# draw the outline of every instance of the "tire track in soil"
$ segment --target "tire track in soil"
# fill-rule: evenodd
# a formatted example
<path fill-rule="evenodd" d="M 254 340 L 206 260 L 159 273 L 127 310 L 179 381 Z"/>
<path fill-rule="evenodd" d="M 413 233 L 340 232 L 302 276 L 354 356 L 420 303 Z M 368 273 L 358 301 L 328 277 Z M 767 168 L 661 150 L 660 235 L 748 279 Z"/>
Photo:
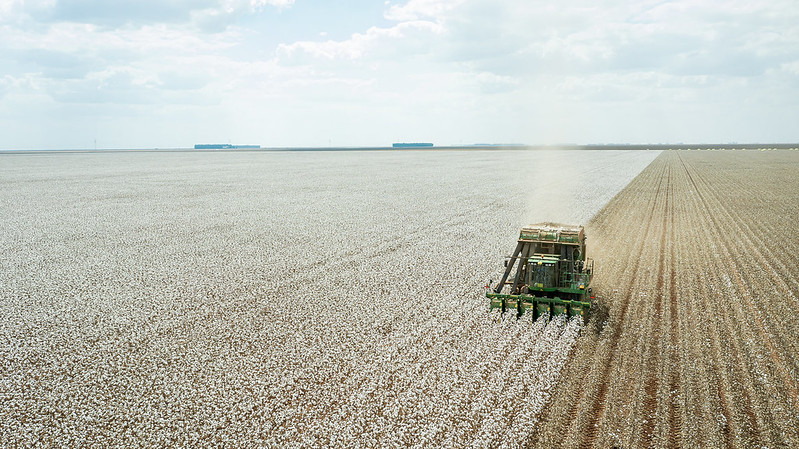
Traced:
<path fill-rule="evenodd" d="M 770 158 L 761 165 L 749 163 L 753 155 L 673 151 L 662 154 L 638 183 L 629 185 L 624 194 L 593 220 L 601 255 L 607 268 L 598 284 L 599 288 L 619 287 L 608 295 L 612 316 L 604 332 L 586 338 L 571 367 L 555 401 L 565 402 L 545 407 L 538 424 L 544 427 L 531 442 L 537 447 L 698 447 L 797 447 L 796 414 L 799 409 L 795 334 L 781 317 L 797 300 L 793 285 L 799 285 L 791 267 L 793 246 L 775 247 L 780 242 L 768 238 L 785 235 L 787 220 L 796 215 L 791 196 L 777 188 L 796 186 L 787 172 L 770 183 L 763 183 L 775 166 L 789 161 L 796 168 L 797 159 Z M 645 287 L 644 278 L 660 302 L 643 305 L 633 294 Z M 615 242 L 619 229 L 635 237 L 636 242 Z M 634 386 L 625 383 L 626 370 L 639 369 Z M 628 360 L 633 355 L 650 358 L 637 365 Z M 671 188 L 663 190 L 663 177 L 670 180 Z M 652 316 L 633 319 L 639 310 Z M 750 199 L 774 193 L 759 203 Z M 768 258 L 776 255 L 784 258 L 770 264 Z M 784 303 L 775 303 L 781 295 L 790 296 Z M 644 248 L 635 244 L 647 239 Z M 627 397 L 632 387 L 635 397 Z"/>
<path fill-rule="evenodd" d="M 668 409 L 668 447 L 673 448 L 677 448 L 682 447 L 682 419 L 680 411 L 678 408 L 679 393 L 681 384 L 679 367 L 680 363 L 678 350 L 679 346 L 678 338 L 680 330 L 677 311 L 678 307 L 678 301 L 676 291 L 676 276 L 674 262 L 674 250 L 672 245 L 671 254 L 670 293 L 670 316 L 671 320 L 670 335 L 671 350 L 669 382 L 669 393 L 670 403 Z"/>
<path fill-rule="evenodd" d="M 727 392 L 723 387 L 722 382 L 717 382 L 715 386 L 717 390 L 721 414 L 724 422 L 720 429 L 723 442 L 726 448 L 733 448 L 733 438 L 729 423 L 733 422 L 732 419 L 734 412 L 731 407 Z M 705 360 L 715 360 L 720 362 L 718 345 L 719 339 L 717 329 L 713 322 L 706 329 L 712 343 L 710 348 L 704 347 Z M 709 210 L 704 202 L 693 178 L 680 154 L 677 152 L 677 157 L 689 182 L 700 201 L 704 207 L 706 214 L 697 218 L 702 218 L 707 219 L 706 215 Z M 700 298 L 707 298 L 707 293 L 705 289 L 707 281 L 703 275 L 704 269 L 697 273 L 696 284 Z M 695 210 L 701 210 L 698 200 L 694 199 L 694 204 L 691 208 Z M 692 248 L 692 259 L 699 260 L 693 257 L 696 248 Z M 697 228 L 701 229 L 704 227 L 697 224 Z"/>
<path fill-rule="evenodd" d="M 794 408 L 799 412 L 799 391 L 796 379 L 789 373 L 785 363 L 780 355 L 781 351 L 776 348 L 773 341 L 775 339 L 782 343 L 778 333 L 774 339 L 768 333 L 760 315 L 763 311 L 761 305 L 756 301 L 749 302 L 759 313 L 754 315 L 757 326 L 758 336 L 765 344 L 770 354 L 770 358 L 780 373 L 791 397 Z M 723 246 L 731 263 L 727 268 L 732 276 L 742 297 L 752 297 L 751 290 L 741 273 L 746 270 L 737 257 L 733 257 L 733 249 L 727 239 L 718 239 Z M 736 220 L 727 220 L 738 228 L 738 233 L 746 242 L 747 254 L 754 253 L 762 263 L 766 263 L 764 256 L 759 252 L 759 247 L 766 245 L 761 241 L 757 243 L 751 241 L 748 234 L 738 226 Z M 712 213 L 710 217 L 715 228 L 721 230 L 721 224 Z M 730 218 L 731 214 L 718 199 L 719 207 Z M 710 209 L 704 196 L 700 194 L 703 204 Z M 696 189 L 696 184 L 691 176 L 691 181 Z M 700 178 L 703 184 L 707 183 Z"/>
<path fill-rule="evenodd" d="M 602 362 L 602 370 L 599 383 L 599 390 L 588 411 L 589 419 L 587 427 L 583 433 L 584 438 L 579 447 L 583 449 L 588 449 L 594 447 L 599 429 L 598 421 L 604 414 L 608 389 L 610 382 L 610 374 L 613 363 L 617 358 L 617 353 L 624 327 L 625 316 L 633 295 L 633 291 L 637 284 L 640 262 L 646 246 L 645 242 L 655 218 L 655 214 L 659 197 L 662 192 L 663 174 L 666 170 L 667 164 L 662 165 L 657 188 L 646 222 L 646 227 L 639 240 L 632 270 L 632 274 L 629 278 L 620 311 L 618 316 L 614 318 L 614 324 L 610 339 L 608 355 Z M 577 416 L 576 401 L 574 414 L 570 413 L 573 423 Z"/>
<path fill-rule="evenodd" d="M 656 290 L 657 299 L 655 305 L 654 328 L 651 335 L 651 340 L 648 351 L 647 378 L 645 385 L 644 416 L 645 421 L 642 432 L 642 439 L 645 447 L 652 447 L 657 413 L 658 400 L 657 396 L 659 384 L 659 368 L 662 363 L 659 356 L 660 341 L 663 313 L 662 313 L 664 298 L 663 291 L 666 268 L 665 252 L 668 226 L 668 220 L 673 217 L 673 206 L 670 202 L 671 198 L 671 163 L 667 167 L 665 194 L 665 202 L 660 239 L 660 252 Z"/>
<path fill-rule="evenodd" d="M 732 443 L 731 436 L 734 432 L 739 440 L 744 440 L 743 429 L 739 428 L 731 429 L 730 424 L 736 422 L 732 417 L 736 416 L 736 409 L 743 411 L 750 429 L 754 435 L 753 441 L 760 441 L 760 431 L 756 416 L 752 408 L 752 399 L 749 391 L 754 389 L 751 384 L 751 380 L 742 369 L 744 361 L 749 359 L 739 343 L 745 340 L 728 315 L 717 316 L 718 322 L 732 339 L 726 339 L 719 333 L 718 329 L 712 333 L 713 355 L 716 360 L 722 361 L 726 360 L 728 365 L 726 370 L 721 372 L 721 376 L 729 379 L 727 383 L 732 387 L 737 380 L 742 387 L 737 393 L 742 397 L 740 401 L 730 400 L 729 396 L 735 397 L 734 392 L 724 390 L 723 385 L 719 385 L 719 394 L 722 404 L 725 423 L 722 429 L 728 448 Z M 708 237 L 708 241 L 717 241 L 726 248 L 727 244 L 722 236 L 714 215 L 704 196 L 699 190 L 684 161 L 680 156 L 680 161 L 689 177 L 690 181 L 707 213 L 705 219 L 711 225 L 703 228 Z M 698 286 L 704 298 L 718 298 L 713 292 L 707 291 L 706 286 L 714 284 L 708 274 L 708 270 L 703 270 L 702 279 Z M 726 359 L 721 348 L 726 341 L 727 347 L 732 349 L 731 353 Z M 716 269 L 709 267 L 711 273 L 721 272 L 721 266 Z M 717 304 L 715 310 L 723 310 L 724 304 Z M 738 316 L 738 321 L 743 317 Z"/>
<path fill-rule="evenodd" d="M 725 370 L 721 370 L 720 376 L 722 381 L 716 384 L 719 401 L 721 408 L 719 411 L 722 415 L 724 422 L 720 429 L 723 439 L 726 448 L 734 448 L 733 440 L 734 436 L 730 424 L 734 422 L 733 418 L 735 413 L 732 407 L 732 402 L 729 397 L 729 393 L 724 387 Z M 718 366 L 724 365 L 721 355 L 720 343 L 721 339 L 719 333 L 716 323 L 709 324 L 711 347 L 706 349 L 706 360 L 716 360 Z M 709 294 L 706 290 L 707 279 L 703 275 L 697 285 L 701 298 L 707 298 Z"/>
<path fill-rule="evenodd" d="M 799 293 L 799 283 L 786 265 L 772 249 L 769 241 L 763 240 L 762 235 L 774 235 L 778 232 L 783 232 L 785 228 L 779 228 L 776 232 L 770 223 L 757 222 L 753 223 L 739 220 L 730 208 L 725 206 L 726 202 L 718 197 L 719 190 L 715 188 L 712 192 L 716 202 L 720 204 L 722 210 L 726 215 L 726 223 L 733 224 L 739 228 L 740 235 L 753 250 L 764 273 L 771 277 L 774 287 L 778 286 L 789 296 Z M 741 196 L 756 196 L 760 193 L 743 183 L 738 182 L 731 186 L 725 186 L 725 191 L 733 190 L 739 192 Z M 780 243 L 785 254 L 799 254 L 799 248 L 792 241 L 783 239 Z M 792 296 L 794 307 L 799 306 L 796 296 Z M 710 187 L 707 181 L 700 178 L 705 185 Z M 789 284 L 793 284 L 793 289 Z"/>
<path fill-rule="evenodd" d="M 773 321 L 769 312 L 768 298 L 758 293 L 758 273 L 753 273 L 745 261 L 755 261 L 762 257 L 760 250 L 767 250 L 769 244 L 756 236 L 746 234 L 742 223 L 735 219 L 730 210 L 708 187 L 708 197 L 713 200 L 714 208 L 727 215 L 728 219 L 719 213 L 712 217 L 714 226 L 719 236 L 724 263 L 718 262 L 718 271 L 723 270 L 727 281 L 727 297 L 738 297 L 746 302 L 736 301 L 731 309 L 736 315 L 737 325 L 733 326 L 736 338 L 739 364 L 735 366 L 736 370 L 747 375 L 742 382 L 747 429 L 752 429 L 758 444 L 792 446 L 790 435 L 785 433 L 784 424 L 796 419 L 790 416 L 797 410 L 796 391 L 796 379 L 791 373 L 791 352 L 783 337 L 792 334 L 779 326 L 777 321 Z M 757 362 L 753 365 L 751 361 L 761 360 L 765 359 L 766 372 Z M 731 235 L 740 236 L 743 241 L 739 242 L 724 237 Z M 768 329 L 763 320 L 763 316 L 770 321 L 772 333 Z M 697 173 L 697 179 L 707 187 L 708 183 Z M 757 345 L 746 344 L 747 341 L 759 341 Z"/>
<path fill-rule="evenodd" d="M 579 413 L 580 405 L 590 401 L 590 388 L 581 388 L 577 389 L 569 389 L 573 392 L 577 391 L 577 397 L 572 400 L 568 411 L 564 419 L 556 420 L 553 425 L 557 427 L 558 434 L 562 435 L 566 433 L 568 427 L 578 425 Z M 542 436 L 540 432 L 542 422 L 551 422 L 554 417 L 553 407 L 549 406 L 544 408 L 538 421 L 539 424 L 536 429 L 528 444 L 535 446 L 539 444 Z M 627 262 L 624 266 L 630 266 L 641 258 L 640 256 L 644 249 L 640 247 L 636 256 L 630 251 Z M 628 293 L 626 297 L 631 296 L 631 290 L 634 282 L 632 279 L 626 287 Z M 573 359 L 568 363 L 573 364 L 587 361 L 582 361 L 578 359 Z M 584 370 L 578 370 L 584 372 L 592 369 L 590 364 L 584 366 Z M 552 442 L 558 447 L 562 446 L 563 440 L 556 442 Z M 651 177 L 661 179 L 661 174 L 652 174 Z M 610 363 L 612 357 L 608 357 L 607 363 Z M 597 298 L 602 298 L 601 294 L 597 293 Z M 636 268 L 632 273 L 638 273 Z M 594 346 L 595 351 L 599 346 Z M 597 216 L 593 221 L 597 222 Z M 564 367 L 565 372 L 568 367 Z M 585 432 L 580 432 L 581 436 Z M 665 170 L 662 166 L 661 171 Z M 601 223 L 601 218 L 598 222 Z"/>
<path fill-rule="evenodd" d="M 674 207 L 671 211 L 670 231 L 672 239 L 672 243 L 669 248 L 670 260 L 669 287 L 669 308 L 670 320 L 669 339 L 671 344 L 669 382 L 669 389 L 668 396 L 670 400 L 668 411 L 668 428 L 667 443 L 669 448 L 682 448 L 682 417 L 677 403 L 679 398 L 680 384 L 680 362 L 678 349 L 680 330 L 678 311 L 678 301 L 676 281 L 675 252 L 675 226 Z"/>
<path fill-rule="evenodd" d="M 598 387 L 594 385 L 588 386 L 581 384 L 582 388 L 567 388 L 561 385 L 563 389 L 577 396 L 570 400 L 570 405 L 567 412 L 559 420 L 552 404 L 543 409 L 539 418 L 536 428 L 527 444 L 536 447 L 541 444 L 541 439 L 545 437 L 540 433 L 544 422 L 556 427 L 557 435 L 564 435 L 570 427 L 579 427 L 580 409 L 587 408 L 588 403 L 592 403 L 592 390 Z M 592 371 L 592 365 L 588 359 L 583 360 L 575 358 L 568 363 L 573 366 L 577 364 L 582 365 L 580 369 L 571 368 L 579 372 L 586 373 Z M 627 261 L 623 266 L 628 267 L 639 260 L 644 249 L 642 245 L 638 250 L 637 254 L 629 251 Z M 662 176 L 658 173 L 647 174 L 651 170 L 656 170 L 656 164 L 650 165 L 650 170 L 641 172 L 643 176 L 660 180 Z M 602 228 L 603 219 L 601 211 L 592 221 L 598 229 Z M 640 220 L 636 220 L 634 209 L 629 209 L 626 215 L 632 222 L 636 222 L 643 226 Z M 634 282 L 630 280 L 628 285 L 619 287 L 628 291 L 626 297 L 631 296 L 631 292 Z M 561 440 L 549 442 L 549 447 L 562 447 L 565 442 Z M 595 352 L 600 346 L 601 341 L 595 341 L 591 353 Z M 581 436 L 585 434 L 584 429 L 573 429 Z M 640 177 L 638 182 L 650 183 L 655 181 L 642 181 Z M 612 357 L 608 356 L 606 364 L 610 363 Z M 602 299 L 601 293 L 597 293 L 597 298 Z M 664 169 L 665 165 L 661 165 L 661 173 Z M 565 381 L 568 382 L 573 378 L 569 377 Z M 564 368 L 564 372 L 568 371 L 568 366 Z M 636 268 L 632 274 L 638 273 Z M 558 400 L 564 400 L 561 396 Z M 653 200 L 653 210 L 655 205 Z M 616 297 L 615 293 L 611 296 Z"/>
<path fill-rule="evenodd" d="M 758 336 L 768 349 L 770 358 L 777 369 L 791 398 L 793 407 L 799 412 L 799 387 L 796 380 L 791 374 L 780 354 L 786 352 L 777 350 L 774 344 L 774 339 L 783 347 L 788 347 L 778 333 L 773 337 L 767 331 L 762 319 L 763 307 L 758 301 L 750 301 L 751 305 L 759 312 L 753 315 L 756 323 Z M 727 239 L 719 239 L 727 253 L 727 257 L 731 263 L 726 267 L 729 273 L 734 280 L 738 290 L 742 297 L 754 297 L 741 272 L 747 268 L 742 265 L 738 257 L 733 257 L 733 249 Z M 726 221 L 739 229 L 735 235 L 741 236 L 745 240 L 747 250 L 755 255 L 761 264 L 768 264 L 758 247 L 765 247 L 765 243 L 761 241 L 753 243 L 749 237 L 751 233 L 744 232 L 737 224 L 735 219 Z M 715 228 L 721 230 L 721 224 L 715 216 L 711 214 L 710 217 Z M 730 213 L 718 199 L 719 207 L 727 216 L 731 217 Z M 700 194 L 703 204 L 709 208 L 704 196 Z M 691 177 L 691 181 L 696 189 L 696 184 Z M 707 183 L 700 178 L 703 184 Z"/>

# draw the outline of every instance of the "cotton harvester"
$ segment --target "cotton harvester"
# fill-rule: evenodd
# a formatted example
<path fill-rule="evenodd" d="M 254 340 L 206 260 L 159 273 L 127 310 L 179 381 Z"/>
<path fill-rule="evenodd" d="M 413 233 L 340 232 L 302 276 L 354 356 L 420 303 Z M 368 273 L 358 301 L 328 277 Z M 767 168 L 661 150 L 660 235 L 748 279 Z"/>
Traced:
<path fill-rule="evenodd" d="M 500 308 L 504 312 L 515 308 L 517 317 L 521 317 L 525 312 L 530 311 L 535 319 L 543 315 L 553 316 L 561 314 L 571 316 L 580 316 L 587 321 L 593 296 L 590 286 L 593 269 L 593 260 L 586 259 L 585 234 L 582 226 L 571 226 L 552 223 L 539 223 L 522 228 L 517 245 L 512 255 L 505 260 L 505 271 L 499 283 L 490 290 L 491 280 L 486 287 L 486 295 L 490 300 L 490 309 Z M 509 280 L 510 274 L 516 266 L 515 275 Z M 510 288 L 506 294 L 502 292 L 506 286 Z"/>

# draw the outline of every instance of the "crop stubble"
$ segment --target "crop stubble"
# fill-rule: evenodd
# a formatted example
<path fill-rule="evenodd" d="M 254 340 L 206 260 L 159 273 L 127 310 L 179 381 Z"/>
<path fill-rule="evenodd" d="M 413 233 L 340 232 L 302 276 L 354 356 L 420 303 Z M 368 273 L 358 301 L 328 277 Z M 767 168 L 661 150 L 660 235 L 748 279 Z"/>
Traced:
<path fill-rule="evenodd" d="M 590 251 L 598 266 L 594 283 L 600 301 L 609 308 L 609 318 L 596 320 L 583 333 L 531 443 L 541 447 L 797 447 L 799 415 L 796 312 L 799 308 L 796 225 L 799 215 L 796 193 L 799 189 L 799 152 L 786 150 L 760 151 L 665 151 L 622 191 L 589 223 Z"/>

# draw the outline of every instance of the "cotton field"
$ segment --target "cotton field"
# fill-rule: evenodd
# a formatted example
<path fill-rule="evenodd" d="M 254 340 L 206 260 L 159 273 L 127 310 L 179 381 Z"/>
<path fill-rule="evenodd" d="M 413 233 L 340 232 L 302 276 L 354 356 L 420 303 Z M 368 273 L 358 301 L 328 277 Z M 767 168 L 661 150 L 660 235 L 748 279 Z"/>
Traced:
<path fill-rule="evenodd" d="M 0 447 L 118 446 L 416 447 L 518 447 L 528 442 L 568 360 L 582 326 L 577 321 L 513 319 L 488 312 L 483 286 L 489 278 L 497 279 L 522 224 L 549 219 L 584 224 L 658 154 L 645 151 L 412 151 L 406 152 L 157 152 L 0 154 Z"/>

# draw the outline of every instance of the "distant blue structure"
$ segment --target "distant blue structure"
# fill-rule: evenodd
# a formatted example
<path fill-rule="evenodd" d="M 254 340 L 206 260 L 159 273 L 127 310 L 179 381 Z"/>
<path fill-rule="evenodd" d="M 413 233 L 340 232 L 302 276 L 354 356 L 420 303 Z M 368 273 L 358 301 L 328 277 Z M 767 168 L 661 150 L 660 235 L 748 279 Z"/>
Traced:
<path fill-rule="evenodd" d="M 394 148 L 407 148 L 428 147 L 432 147 L 435 145 L 432 143 L 395 143 L 391 146 Z"/>
<path fill-rule="evenodd" d="M 228 149 L 232 148 L 232 144 L 195 144 L 194 148 L 197 149 Z"/>
<path fill-rule="evenodd" d="M 260 148 L 260 145 L 243 145 L 221 144 L 195 144 L 193 149 L 256 149 Z"/>

